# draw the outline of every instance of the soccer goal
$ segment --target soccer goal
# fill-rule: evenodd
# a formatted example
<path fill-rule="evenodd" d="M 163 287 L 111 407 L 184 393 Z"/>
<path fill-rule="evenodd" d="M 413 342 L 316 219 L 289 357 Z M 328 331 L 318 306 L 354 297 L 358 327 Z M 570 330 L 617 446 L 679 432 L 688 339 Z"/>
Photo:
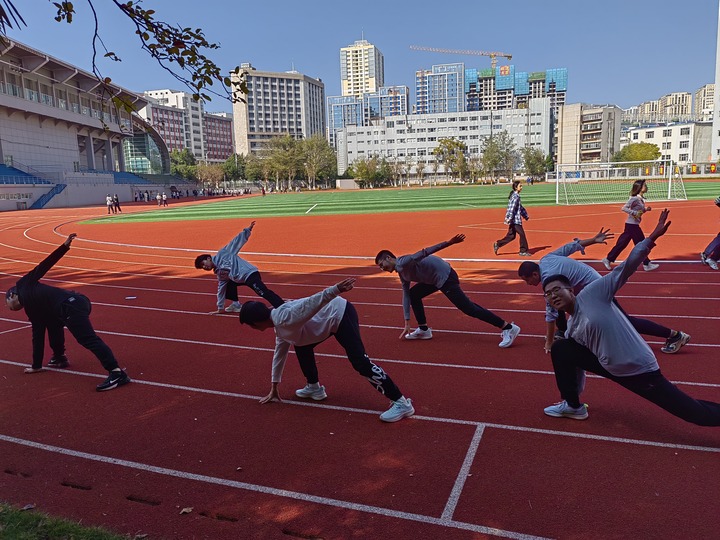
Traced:
<path fill-rule="evenodd" d="M 556 185 L 556 203 L 562 205 L 573 205 L 624 202 L 629 198 L 632 185 L 636 180 L 645 180 L 648 187 L 645 199 L 649 201 L 676 200 L 687 200 L 684 184 L 679 167 L 671 161 L 639 161 L 633 162 L 590 163 L 558 165 L 555 175 Z"/>

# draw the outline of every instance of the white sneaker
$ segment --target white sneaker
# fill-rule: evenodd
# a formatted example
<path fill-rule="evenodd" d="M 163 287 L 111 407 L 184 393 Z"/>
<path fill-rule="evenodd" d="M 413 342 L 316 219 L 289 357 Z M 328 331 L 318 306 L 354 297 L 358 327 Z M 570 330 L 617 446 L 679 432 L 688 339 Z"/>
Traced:
<path fill-rule="evenodd" d="M 395 422 L 407 417 L 414 415 L 415 410 L 410 399 L 402 397 L 398 400 L 393 402 L 390 408 L 379 416 L 380 420 L 386 422 Z"/>
<path fill-rule="evenodd" d="M 520 332 L 520 327 L 513 323 L 511 323 L 511 328 L 501 332 L 502 341 L 499 343 L 499 347 L 504 348 L 510 347 Z"/>
<path fill-rule="evenodd" d="M 241 310 L 242 305 L 239 301 L 235 301 L 225 308 L 225 312 L 235 313 L 239 313 Z"/>
<path fill-rule="evenodd" d="M 410 333 L 405 335 L 405 339 L 410 340 L 427 340 L 432 338 L 432 332 L 430 328 L 427 330 L 423 330 L 419 328 Z"/>
<path fill-rule="evenodd" d="M 327 397 L 324 386 L 319 385 L 319 382 L 314 384 L 308 384 L 303 388 L 295 391 L 296 396 L 302 398 L 310 398 L 314 400 L 319 401 L 326 399 Z"/>
<path fill-rule="evenodd" d="M 552 417 L 563 418 L 569 418 L 579 420 L 583 420 L 588 419 L 587 404 L 583 404 L 577 408 L 570 407 L 565 400 L 555 404 L 544 409 L 545 414 Z"/>
<path fill-rule="evenodd" d="M 707 263 L 707 257 L 705 253 L 706 252 L 701 252 L 700 255 L 701 263 L 706 265 Z"/>
<path fill-rule="evenodd" d="M 659 264 L 653 263 L 652 262 L 649 264 L 643 264 L 643 269 L 646 271 L 652 271 L 658 268 L 659 268 Z"/>
<path fill-rule="evenodd" d="M 608 270 L 612 270 L 611 262 L 606 258 L 605 258 L 601 260 L 601 262 L 605 267 Z"/>
<path fill-rule="evenodd" d="M 707 265 L 712 269 L 714 270 L 718 270 L 718 262 L 712 259 L 708 258 L 706 260 Z"/>

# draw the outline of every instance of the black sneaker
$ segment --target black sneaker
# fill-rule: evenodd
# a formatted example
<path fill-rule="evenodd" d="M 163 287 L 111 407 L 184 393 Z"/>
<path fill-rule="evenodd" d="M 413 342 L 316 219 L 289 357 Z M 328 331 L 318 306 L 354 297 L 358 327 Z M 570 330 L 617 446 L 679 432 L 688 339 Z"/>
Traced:
<path fill-rule="evenodd" d="M 60 356 L 53 356 L 49 361 L 47 365 L 48 368 L 52 368 L 61 369 L 67 368 L 69 366 L 69 362 L 65 354 Z"/>
<path fill-rule="evenodd" d="M 108 391 L 120 386 L 127 384 L 131 382 L 131 378 L 122 370 L 120 371 L 112 371 L 104 382 L 96 386 L 96 391 Z"/>

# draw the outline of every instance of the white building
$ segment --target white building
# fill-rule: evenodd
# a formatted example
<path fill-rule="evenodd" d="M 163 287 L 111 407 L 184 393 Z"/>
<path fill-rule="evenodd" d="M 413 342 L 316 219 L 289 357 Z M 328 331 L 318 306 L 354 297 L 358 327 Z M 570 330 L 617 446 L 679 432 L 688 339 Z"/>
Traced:
<path fill-rule="evenodd" d="M 324 83 L 295 71 L 283 72 L 268 72 L 258 71 L 247 62 L 241 65 L 249 94 L 242 96 L 243 100 L 233 104 L 235 152 L 244 155 L 257 152 L 268 139 L 288 134 L 297 139 L 309 138 L 315 134 L 325 135 L 325 98 Z"/>
<path fill-rule="evenodd" d="M 556 161 L 557 165 L 591 162 L 608 162 L 613 154 L 620 149 L 621 123 L 623 112 L 619 107 L 612 105 L 592 105 L 579 103 L 561 106 L 557 120 L 557 142 Z"/>
<path fill-rule="evenodd" d="M 197 160 L 205 159 L 206 152 L 203 129 L 203 122 L 204 110 L 202 101 L 195 101 L 191 93 L 168 89 L 144 91 L 144 95 L 155 100 L 156 104 L 182 111 L 184 128 L 184 148 L 188 148 Z M 139 112 L 140 116 L 150 121 L 151 117 L 145 109 Z"/>
<path fill-rule="evenodd" d="M 699 123 L 682 123 L 633 128 L 627 130 L 627 143 L 647 143 L 654 144 L 661 150 L 661 159 L 673 161 L 680 165 L 685 165 L 691 163 L 704 163 L 712 160 L 711 143 L 711 135 L 712 127 L 709 122 Z"/>
<path fill-rule="evenodd" d="M 540 149 L 545 155 L 550 152 L 552 129 L 551 103 L 549 98 L 539 98 L 531 101 L 527 109 L 509 109 L 498 111 L 483 111 L 410 115 L 385 118 L 368 126 L 349 125 L 337 132 L 337 149 L 338 173 L 342 175 L 355 160 L 375 156 L 384 157 L 392 161 L 402 161 L 415 171 L 419 166 L 425 175 L 433 170 L 435 159 L 432 152 L 440 139 L 455 138 L 467 146 L 469 156 L 479 156 L 483 139 L 504 130 L 508 132 L 518 148 L 529 146 Z"/>
<path fill-rule="evenodd" d="M 341 89 L 342 96 L 354 96 L 361 99 L 364 93 L 375 92 L 384 85 L 384 57 L 378 48 L 367 41 L 363 39 L 340 49 Z"/>
<path fill-rule="evenodd" d="M 694 119 L 701 122 L 712 121 L 712 115 L 714 107 L 714 102 L 715 84 L 706 84 L 696 91 L 694 97 L 694 110 L 693 108 Z"/>
<path fill-rule="evenodd" d="M 136 108 L 146 105 L 144 97 L 113 84 L 103 85 L 93 74 L 33 48 L 5 37 L 0 56 L 0 211 L 45 206 L 52 207 L 103 204 L 108 192 L 115 193 L 124 201 L 132 198 L 130 184 L 115 183 L 118 177 L 126 172 L 123 141 L 133 135 L 133 124 L 138 120 L 121 108 L 116 108 L 111 100 L 115 95 Z M 130 174 L 128 182 L 143 180 Z"/>

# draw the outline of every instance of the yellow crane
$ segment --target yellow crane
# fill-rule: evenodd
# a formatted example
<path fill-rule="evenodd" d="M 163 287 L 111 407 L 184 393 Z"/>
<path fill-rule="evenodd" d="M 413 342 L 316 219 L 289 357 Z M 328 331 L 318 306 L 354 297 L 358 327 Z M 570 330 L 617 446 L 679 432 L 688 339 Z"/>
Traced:
<path fill-rule="evenodd" d="M 488 56 L 491 60 L 491 67 L 494 69 L 497 65 L 497 57 L 503 57 L 508 60 L 512 60 L 512 55 L 507 53 L 499 52 L 493 52 L 473 50 L 462 50 L 439 48 L 411 45 L 410 48 L 412 50 L 432 52 L 445 53 L 464 55 Z"/>

